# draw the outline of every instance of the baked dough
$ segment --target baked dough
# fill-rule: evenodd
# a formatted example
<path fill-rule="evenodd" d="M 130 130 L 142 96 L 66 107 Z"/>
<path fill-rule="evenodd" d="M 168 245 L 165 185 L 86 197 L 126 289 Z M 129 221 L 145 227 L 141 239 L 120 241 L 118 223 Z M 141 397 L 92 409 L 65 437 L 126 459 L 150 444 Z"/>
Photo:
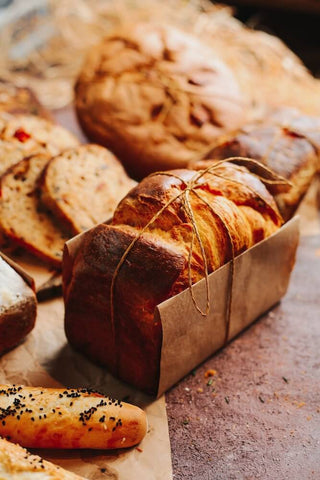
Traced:
<path fill-rule="evenodd" d="M 79 480 L 84 479 L 73 473 L 65 470 L 58 466 L 56 466 L 36 455 L 31 454 L 27 450 L 16 444 L 10 442 L 0 437 L 0 479 L 3 480 Z"/>
<path fill-rule="evenodd" d="M 283 218 L 287 220 L 292 217 L 308 189 L 315 174 L 320 167 L 320 122 L 318 118 L 306 115 L 294 109 L 283 108 L 273 111 L 263 121 L 254 123 L 241 127 L 238 131 L 226 135 L 217 140 L 216 144 L 207 155 L 207 160 L 218 160 L 236 156 L 252 158 L 259 161 L 277 174 L 288 180 L 293 185 L 288 192 L 277 194 L 275 198 Z M 206 164 L 202 163 L 201 168 L 205 168 Z"/>
<path fill-rule="evenodd" d="M 189 287 L 189 276 L 193 284 L 205 276 L 204 259 L 186 204 L 187 187 L 201 173 L 190 170 L 175 170 L 148 176 L 122 200 L 116 210 L 110 225 L 100 225 L 85 233 L 77 241 L 76 250 L 69 255 L 69 249 L 65 247 L 63 271 L 66 334 L 71 344 L 95 361 L 106 366 L 114 374 L 148 393 L 155 393 L 158 385 L 159 364 L 162 336 L 161 326 L 154 318 L 154 308 L 161 302 Z M 258 178 L 250 174 L 245 168 L 225 163 L 214 171 L 215 175 L 207 173 L 200 177 L 193 192 L 189 192 L 190 207 L 201 238 L 209 273 L 215 270 L 232 258 L 231 238 L 235 256 L 277 231 L 282 222 L 273 198 Z M 111 305 L 112 285 L 119 263 L 132 241 L 136 242 L 123 263 L 116 277 Z M 141 230 L 157 215 L 146 231 Z"/>
<path fill-rule="evenodd" d="M 23 446 L 33 448 L 58 448 L 73 449 L 77 448 L 106 449 L 123 448 L 135 445 L 141 441 L 147 432 L 147 422 L 145 412 L 137 407 L 111 398 L 87 389 L 62 389 L 29 387 L 13 385 L 0 385 L 0 435 Z"/>
<path fill-rule="evenodd" d="M 1 195 L 0 200 L 0 228 L 6 239 L 15 245 L 20 245 L 38 257 L 56 267 L 61 267 L 63 246 L 66 240 L 72 236 L 61 227 L 52 215 L 40 205 L 37 188 L 40 175 L 50 158 L 47 154 L 38 154 L 26 158 L 12 167 L 1 177 L 0 182 Z"/>
<path fill-rule="evenodd" d="M 121 164 L 111 152 L 101 146 L 88 144 L 70 149 L 51 159 L 48 163 L 42 175 L 41 186 L 41 200 L 47 207 L 73 235 L 81 232 L 109 219 L 112 215 L 118 203 L 136 183 L 127 176 Z"/>
<path fill-rule="evenodd" d="M 132 178 L 141 178 L 151 172 L 165 169 L 185 167 L 190 160 L 209 146 L 216 137 L 243 124 L 246 118 L 246 102 L 232 73 L 222 60 L 217 59 L 209 47 L 202 43 L 195 37 L 172 27 L 150 23 L 137 23 L 116 31 L 91 50 L 85 62 L 75 87 L 75 104 L 81 125 L 90 139 L 111 149 L 120 159 Z"/>

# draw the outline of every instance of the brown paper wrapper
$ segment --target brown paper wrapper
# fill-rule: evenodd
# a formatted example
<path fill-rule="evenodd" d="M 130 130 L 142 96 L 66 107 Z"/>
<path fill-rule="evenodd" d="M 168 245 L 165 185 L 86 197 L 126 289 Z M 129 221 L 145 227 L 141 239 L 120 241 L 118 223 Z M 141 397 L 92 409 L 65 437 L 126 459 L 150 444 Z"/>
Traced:
<path fill-rule="evenodd" d="M 230 262 L 209 275 L 210 309 L 208 316 L 204 318 L 195 308 L 189 291 L 187 290 L 157 306 L 155 314 L 162 323 L 163 335 L 158 393 L 160 395 L 225 344 L 226 324 L 228 300 L 229 276 L 231 266 Z M 258 317 L 278 302 L 287 291 L 290 276 L 295 260 L 296 251 L 299 240 L 299 217 L 295 217 L 274 234 L 235 258 L 232 290 L 229 341 L 237 335 Z M 204 308 L 206 300 L 205 278 L 194 286 L 194 293 L 198 304 Z"/>
<path fill-rule="evenodd" d="M 204 360 L 224 346 L 225 342 L 230 262 L 209 275 L 209 287 L 211 303 L 209 315 L 204 318 L 196 309 L 188 289 L 158 305 L 155 311 L 155 321 L 161 321 L 163 337 L 160 364 L 160 374 L 157 393 L 158 397 L 171 387 Z M 230 323 L 230 330 L 228 340 L 232 339 L 263 313 L 277 303 L 286 292 L 294 262 L 299 239 L 299 222 L 297 216 L 287 223 L 273 235 L 238 256 L 234 261 L 234 269 Z M 72 263 L 83 240 L 83 233 L 66 242 L 64 260 Z M 204 311 L 206 302 L 206 291 L 205 278 L 193 286 L 197 303 Z"/>

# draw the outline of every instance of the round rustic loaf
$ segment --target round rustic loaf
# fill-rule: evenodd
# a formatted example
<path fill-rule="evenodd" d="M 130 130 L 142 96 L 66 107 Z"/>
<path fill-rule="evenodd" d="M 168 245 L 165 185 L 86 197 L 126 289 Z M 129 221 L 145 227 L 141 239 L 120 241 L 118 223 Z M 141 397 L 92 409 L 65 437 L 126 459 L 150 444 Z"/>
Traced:
<path fill-rule="evenodd" d="M 82 127 L 90 139 L 111 149 L 121 160 L 129 173 L 136 178 L 141 178 L 153 171 L 183 167 L 200 152 L 206 150 L 213 140 L 227 130 L 232 130 L 245 122 L 246 102 L 232 73 L 226 65 L 215 57 L 210 48 L 203 44 L 196 38 L 172 27 L 147 23 L 141 23 L 117 31 L 91 50 L 78 79 L 75 89 L 77 113 Z"/>

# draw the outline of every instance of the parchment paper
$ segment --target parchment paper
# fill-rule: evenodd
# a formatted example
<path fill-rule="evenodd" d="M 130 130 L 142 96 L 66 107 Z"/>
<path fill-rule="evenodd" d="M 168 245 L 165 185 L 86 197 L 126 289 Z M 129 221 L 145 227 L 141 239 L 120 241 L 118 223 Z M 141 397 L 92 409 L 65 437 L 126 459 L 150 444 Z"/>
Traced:
<path fill-rule="evenodd" d="M 114 379 L 103 369 L 92 364 L 69 347 L 64 333 L 63 322 L 64 308 L 62 298 L 39 304 L 36 326 L 24 343 L 0 358 L 0 382 L 51 387 L 57 387 L 62 385 L 72 387 L 89 386 L 121 400 L 129 395 L 125 400 L 145 408 L 148 417 L 149 427 L 146 437 L 138 447 L 116 452 L 106 451 L 79 451 L 37 450 L 35 453 L 65 468 L 91 480 L 108 479 L 170 480 L 172 476 L 170 447 L 167 420 L 164 397 L 155 400 L 142 394 Z"/>

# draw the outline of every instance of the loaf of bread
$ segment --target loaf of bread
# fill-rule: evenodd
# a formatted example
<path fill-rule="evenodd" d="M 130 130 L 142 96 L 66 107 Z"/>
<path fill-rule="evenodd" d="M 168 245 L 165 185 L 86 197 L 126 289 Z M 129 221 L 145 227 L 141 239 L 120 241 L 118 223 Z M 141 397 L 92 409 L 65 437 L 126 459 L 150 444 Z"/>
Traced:
<path fill-rule="evenodd" d="M 227 134 L 218 140 L 206 157 L 210 160 L 214 160 L 237 156 L 253 158 L 264 164 L 272 170 L 292 183 L 292 188 L 287 192 L 278 194 L 275 198 L 282 216 L 286 220 L 292 217 L 302 199 L 309 187 L 313 177 L 320 165 L 320 122 L 317 118 L 304 115 L 294 110 L 280 109 L 267 117 L 264 121 L 242 127 L 236 132 Z M 201 163 L 200 168 L 205 168 L 205 163 Z"/>
<path fill-rule="evenodd" d="M 111 217 L 118 203 L 124 196 L 136 183 L 127 176 L 121 164 L 111 152 L 101 146 L 88 144 L 70 149 L 51 159 L 43 171 L 41 185 L 41 200 L 47 207 L 65 226 L 73 234 L 77 234 L 97 224 L 107 220 Z"/>
<path fill-rule="evenodd" d="M 41 388 L 12 385 L 0 385 L 0 435 L 25 447 L 42 448 L 57 448 L 72 449 L 79 448 L 104 449 L 125 448 L 135 445 L 141 441 L 147 432 L 147 420 L 144 411 L 137 407 L 86 389 L 65 389 Z"/>
<path fill-rule="evenodd" d="M 39 176 L 50 158 L 47 154 L 37 154 L 24 159 L 10 168 L 0 179 L 0 230 L 13 244 L 22 246 L 37 256 L 56 267 L 60 267 L 62 259 L 62 252 L 65 241 L 71 236 L 68 232 L 63 230 L 51 213 L 41 207 L 39 203 L 37 188 Z"/>
<path fill-rule="evenodd" d="M 36 317 L 37 304 L 34 290 L 34 286 L 30 280 L 29 284 L 0 254 L 0 355 L 14 347 L 23 340 L 26 335 L 31 331 L 34 326 Z"/>
<path fill-rule="evenodd" d="M 42 106 L 33 92 L 29 88 L 23 87 L 19 87 L 9 82 L 1 80 L 0 83 L 0 111 L 2 111 L 13 114 L 30 114 L 39 116 L 50 120 L 52 115 Z"/>
<path fill-rule="evenodd" d="M 40 457 L 32 454 L 25 449 L 18 445 L 10 442 L 0 437 L 0 476 L 1 480 L 52 480 L 85 480 L 72 472 L 69 472 L 49 462 L 44 460 Z"/>
<path fill-rule="evenodd" d="M 205 257 L 209 274 L 232 258 L 273 233 L 280 227 L 282 221 L 273 198 L 259 179 L 248 172 L 246 168 L 228 163 L 224 163 L 207 173 L 188 170 L 178 170 L 150 175 L 128 194 L 118 206 L 110 225 L 100 225 L 83 234 L 77 241 L 77 249 L 65 248 L 63 267 L 63 282 L 65 306 L 65 327 L 67 337 L 72 345 L 95 361 L 108 367 L 111 372 L 124 380 L 149 393 L 155 393 L 158 382 L 162 332 L 161 325 L 154 320 L 154 310 L 156 305 L 187 288 L 205 276 Z"/>
<path fill-rule="evenodd" d="M 192 158 L 212 143 L 213 139 L 225 132 L 238 127 L 246 121 L 246 102 L 232 73 L 221 60 L 217 59 L 209 47 L 202 43 L 195 37 L 169 26 L 150 23 L 137 23 L 116 31 L 91 50 L 77 81 L 75 89 L 75 103 L 81 125 L 90 139 L 111 149 L 120 159 L 129 173 L 134 178 L 140 178 L 152 172 L 164 169 L 185 167 Z"/>

